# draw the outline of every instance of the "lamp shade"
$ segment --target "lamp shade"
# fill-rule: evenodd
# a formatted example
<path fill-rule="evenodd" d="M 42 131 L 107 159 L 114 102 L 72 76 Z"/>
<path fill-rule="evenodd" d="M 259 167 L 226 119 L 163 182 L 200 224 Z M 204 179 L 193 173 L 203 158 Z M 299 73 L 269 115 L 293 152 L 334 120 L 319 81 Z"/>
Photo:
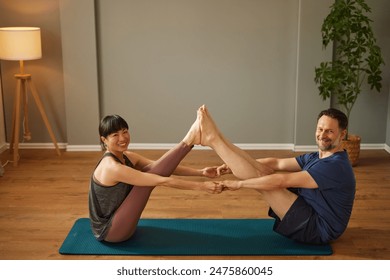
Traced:
<path fill-rule="evenodd" d="M 38 59 L 42 57 L 41 43 L 41 37 L 40 28 L 36 27 L 4 27 L 0 29 L 0 59 L 7 60 L 31 60 Z"/>

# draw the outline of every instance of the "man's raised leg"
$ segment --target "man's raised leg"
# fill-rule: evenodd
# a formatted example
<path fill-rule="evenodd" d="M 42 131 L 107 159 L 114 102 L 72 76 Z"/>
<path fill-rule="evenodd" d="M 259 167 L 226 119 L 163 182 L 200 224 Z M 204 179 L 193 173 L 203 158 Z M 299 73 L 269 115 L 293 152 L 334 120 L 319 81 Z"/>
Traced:
<path fill-rule="evenodd" d="M 201 144 L 212 148 L 230 168 L 235 176 L 243 180 L 253 178 L 264 176 L 273 173 L 273 170 L 261 164 L 252 158 L 244 151 L 240 149 L 227 140 L 218 129 L 211 117 L 206 107 L 202 106 L 200 109 L 202 113 L 200 118 L 201 122 Z M 279 218 L 283 219 L 285 215 L 297 198 L 297 195 L 286 189 L 276 189 L 278 190 L 266 191 L 258 191 L 262 194 L 263 198 L 270 206 Z"/>
<path fill-rule="evenodd" d="M 258 177 L 270 174 L 274 171 L 273 170 L 259 163 L 245 152 L 226 139 L 218 129 L 206 107 L 204 105 L 199 109 L 201 133 L 201 145 L 211 147 L 229 167 L 237 178 L 246 179 Z"/>

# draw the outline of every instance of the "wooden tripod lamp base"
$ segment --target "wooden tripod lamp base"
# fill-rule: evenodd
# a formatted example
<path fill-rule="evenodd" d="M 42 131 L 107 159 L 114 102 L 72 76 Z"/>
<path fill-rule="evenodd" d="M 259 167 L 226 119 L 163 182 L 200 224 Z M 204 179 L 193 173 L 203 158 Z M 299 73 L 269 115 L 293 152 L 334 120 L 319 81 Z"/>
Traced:
<path fill-rule="evenodd" d="M 38 93 L 32 81 L 30 74 L 24 74 L 24 60 L 32 60 L 42 58 L 41 37 L 41 31 L 39 27 L 0 27 L 0 59 L 9 60 L 18 60 L 20 64 L 20 73 L 15 75 L 17 82 L 12 124 L 12 134 L 10 146 L 10 151 L 13 152 L 13 160 L 14 166 L 18 166 L 19 154 L 19 148 L 20 120 L 21 103 L 23 103 L 24 113 L 24 137 L 26 140 L 31 139 L 31 135 L 28 129 L 27 98 L 27 89 L 28 87 L 37 106 L 55 147 L 58 155 L 60 155 L 60 152 L 57 143 Z"/>
<path fill-rule="evenodd" d="M 21 118 L 20 120 L 21 106 L 23 102 L 25 129 L 25 136 L 27 139 L 31 137 L 31 135 L 28 129 L 27 98 L 28 89 L 29 89 L 37 106 L 46 127 L 53 143 L 55 147 L 56 151 L 59 156 L 61 155 L 56 139 L 50 124 L 38 93 L 32 81 L 31 74 L 16 74 L 15 77 L 17 80 L 12 123 L 12 136 L 10 146 L 10 150 L 12 154 L 13 151 L 13 165 L 16 166 L 18 165 L 19 157 L 19 148 L 20 128 Z"/>

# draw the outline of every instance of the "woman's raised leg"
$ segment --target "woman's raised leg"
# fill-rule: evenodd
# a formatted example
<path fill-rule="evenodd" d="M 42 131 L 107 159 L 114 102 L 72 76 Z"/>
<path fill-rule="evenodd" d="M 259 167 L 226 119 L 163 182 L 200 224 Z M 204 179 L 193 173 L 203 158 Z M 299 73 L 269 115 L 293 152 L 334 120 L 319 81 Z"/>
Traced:
<path fill-rule="evenodd" d="M 115 213 L 111 223 L 111 227 L 104 241 L 113 242 L 119 242 L 124 241 L 131 237 L 135 230 L 142 213 L 149 199 L 149 197 L 155 186 L 146 187 L 134 186 L 129 194 Z M 182 141 L 173 148 L 167 152 L 158 160 L 145 167 L 143 171 L 167 177 L 171 175 L 183 159 L 191 150 L 194 144 L 200 144 L 200 136 L 199 119 L 196 120 Z"/>

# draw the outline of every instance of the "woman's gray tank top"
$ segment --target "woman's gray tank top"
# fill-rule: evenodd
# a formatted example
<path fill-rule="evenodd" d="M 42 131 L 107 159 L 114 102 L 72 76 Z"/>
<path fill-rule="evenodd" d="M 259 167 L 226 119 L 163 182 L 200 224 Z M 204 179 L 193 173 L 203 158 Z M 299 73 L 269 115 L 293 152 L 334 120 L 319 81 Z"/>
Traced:
<path fill-rule="evenodd" d="M 125 183 L 120 182 L 112 186 L 103 186 L 97 182 L 96 182 L 92 174 L 90 181 L 89 198 L 89 213 L 92 231 L 94 235 L 99 241 L 104 240 L 111 225 L 111 221 L 116 211 L 130 192 L 133 186 Z M 116 156 L 111 153 L 105 153 L 96 166 L 95 169 L 104 157 L 109 156 L 113 157 L 116 161 L 121 162 Z M 125 165 L 130 167 L 134 167 L 130 160 L 124 155 Z"/>

